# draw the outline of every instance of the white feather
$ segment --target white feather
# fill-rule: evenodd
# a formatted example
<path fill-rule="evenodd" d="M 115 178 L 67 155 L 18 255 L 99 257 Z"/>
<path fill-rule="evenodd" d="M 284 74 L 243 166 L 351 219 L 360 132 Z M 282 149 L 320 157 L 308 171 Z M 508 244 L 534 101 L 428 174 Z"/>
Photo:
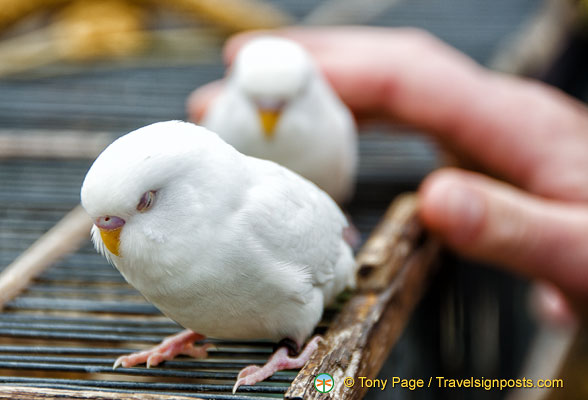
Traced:
<path fill-rule="evenodd" d="M 171 121 L 151 125 L 130 133 L 111 144 L 98 158 L 87 174 L 81 190 L 82 205 L 93 218 L 108 215 L 118 216 L 126 220 L 121 233 L 120 257 L 107 252 L 95 227 L 92 236 L 97 249 L 110 259 L 128 281 L 165 314 L 185 327 L 207 336 L 232 339 L 249 338 L 280 340 L 289 337 L 301 345 L 320 320 L 324 306 L 339 292 L 354 282 L 355 264 L 351 250 L 341 236 L 347 221 L 336 204 L 321 190 L 307 180 L 272 162 L 245 156 L 204 128 L 183 122 Z M 135 208 L 143 192 L 157 190 L 152 208 L 139 213 Z"/>
<path fill-rule="evenodd" d="M 319 186 L 341 204 L 350 198 L 354 188 L 357 162 L 357 139 L 356 128 L 350 112 L 337 96 L 323 77 L 309 55 L 301 46 L 287 39 L 272 37 L 262 37 L 251 41 L 243 47 L 237 56 L 223 91 L 214 101 L 203 118 L 202 125 L 217 133 L 227 142 L 244 154 L 274 161 L 302 175 Z M 264 136 L 257 112 L 256 103 L 285 103 L 272 140 L 267 140 Z"/>

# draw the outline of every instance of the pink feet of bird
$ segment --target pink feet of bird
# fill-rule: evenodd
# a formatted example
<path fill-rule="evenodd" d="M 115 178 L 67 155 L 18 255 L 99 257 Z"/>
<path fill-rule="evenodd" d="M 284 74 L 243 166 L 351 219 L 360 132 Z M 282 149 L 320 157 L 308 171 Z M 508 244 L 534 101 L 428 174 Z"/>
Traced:
<path fill-rule="evenodd" d="M 280 347 L 271 357 L 263 367 L 253 365 L 246 367 L 240 371 L 232 391 L 234 394 L 239 386 L 244 385 L 252 385 L 265 379 L 271 376 L 276 372 L 283 370 L 300 368 L 303 367 L 310 357 L 318 347 L 318 343 L 322 340 L 320 336 L 315 336 L 306 346 L 302 352 L 295 358 L 289 356 L 287 347 Z"/>
<path fill-rule="evenodd" d="M 155 366 L 166 360 L 171 360 L 177 355 L 187 355 L 196 358 L 203 358 L 207 357 L 207 350 L 214 346 L 211 344 L 206 344 L 202 346 L 194 346 L 194 342 L 206 338 L 203 336 L 188 329 L 177 334 L 164 339 L 162 343 L 151 349 L 119 357 L 114 363 L 113 370 L 122 365 L 124 367 L 131 367 L 142 363 L 146 363 L 147 367 Z"/>
<path fill-rule="evenodd" d="M 205 358 L 207 355 L 207 350 L 213 346 L 209 343 L 202 346 L 194 346 L 194 342 L 200 340 L 204 339 L 204 336 L 189 330 L 185 330 L 173 336 L 167 338 L 159 345 L 151 349 L 119 357 L 115 362 L 113 366 L 114 369 L 122 365 L 124 367 L 131 367 L 138 364 L 146 363 L 148 368 L 157 365 L 161 362 L 167 360 L 171 360 L 177 355 L 183 354 L 196 358 Z M 315 336 L 306 346 L 302 352 L 296 357 L 289 357 L 287 347 L 280 347 L 271 357 L 263 367 L 252 365 L 241 370 L 233 387 L 233 393 L 242 385 L 252 385 L 266 379 L 281 370 L 301 368 L 307 362 L 310 357 L 318 347 L 318 343 L 322 340 L 319 336 Z"/>

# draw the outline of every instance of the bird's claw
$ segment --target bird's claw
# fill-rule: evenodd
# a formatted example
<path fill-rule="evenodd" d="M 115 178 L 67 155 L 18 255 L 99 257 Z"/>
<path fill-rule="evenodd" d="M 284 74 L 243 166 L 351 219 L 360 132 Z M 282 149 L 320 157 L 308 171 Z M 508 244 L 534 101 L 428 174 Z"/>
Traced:
<path fill-rule="evenodd" d="M 238 379 L 234 385 L 232 390 L 232 394 L 235 394 L 238 388 L 242 385 L 250 385 L 255 383 L 257 382 L 247 382 L 247 377 L 242 378 Z"/>
<path fill-rule="evenodd" d="M 261 367 L 255 365 L 251 365 L 241 370 L 238 375 L 237 380 L 233 387 L 232 393 L 235 394 L 238 388 L 242 385 L 252 385 L 264 379 L 255 378 L 257 377 L 252 376 L 262 369 Z"/>
<path fill-rule="evenodd" d="M 234 385 L 232 389 L 232 394 L 234 395 L 239 387 L 243 384 L 243 379 L 237 379 L 237 380 Z"/>
<path fill-rule="evenodd" d="M 115 370 L 122 364 L 122 359 L 126 356 L 121 356 L 117 358 L 114 363 L 112 369 Z"/>
<path fill-rule="evenodd" d="M 153 366 L 159 365 L 157 364 L 160 363 L 156 360 L 154 360 L 154 355 L 153 355 L 149 357 L 146 362 L 146 368 L 150 369 Z"/>
<path fill-rule="evenodd" d="M 126 355 L 121 356 L 116 359 L 113 365 L 113 370 L 114 370 L 121 366 L 126 368 L 131 367 L 144 362 L 147 362 L 147 367 L 150 368 L 150 364 L 149 357 L 150 359 L 149 351 L 141 351 L 143 352 L 134 353 Z M 156 363 L 151 363 L 151 365 L 156 365 Z"/>

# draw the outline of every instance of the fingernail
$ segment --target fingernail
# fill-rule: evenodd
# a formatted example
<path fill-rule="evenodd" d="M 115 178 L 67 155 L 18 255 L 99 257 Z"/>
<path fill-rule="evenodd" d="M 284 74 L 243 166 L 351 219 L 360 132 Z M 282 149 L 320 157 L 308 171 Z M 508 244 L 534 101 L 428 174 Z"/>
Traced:
<path fill-rule="evenodd" d="M 441 178 L 433 183 L 429 191 L 429 195 L 438 205 L 437 210 L 445 215 L 438 217 L 444 220 L 445 238 L 453 243 L 462 245 L 472 242 L 475 238 L 481 227 L 485 210 L 485 202 L 481 195 L 476 191 L 468 187 L 463 182 L 456 182 L 455 179 Z"/>

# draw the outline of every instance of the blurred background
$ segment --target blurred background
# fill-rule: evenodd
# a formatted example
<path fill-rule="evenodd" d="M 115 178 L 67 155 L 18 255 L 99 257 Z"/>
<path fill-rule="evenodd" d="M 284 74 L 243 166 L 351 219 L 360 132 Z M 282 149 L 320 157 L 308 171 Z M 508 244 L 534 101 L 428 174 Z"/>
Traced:
<path fill-rule="evenodd" d="M 588 1 L 555 0 L 325 0 L 321 1 L 301 0 L 172 0 L 165 2 L 147 0 L 0 0 L 0 268 L 8 265 L 79 202 L 79 189 L 86 171 L 97 154 L 115 138 L 141 126 L 161 120 L 186 119 L 185 100 L 194 88 L 224 76 L 221 47 L 229 35 L 246 29 L 269 28 L 292 24 L 313 25 L 358 24 L 393 27 L 408 26 L 423 28 L 487 66 L 504 72 L 537 78 L 557 86 L 584 101 L 588 101 Z M 560 357 L 575 339 L 571 333 L 540 323 L 532 312 L 529 283 L 496 270 L 444 254 L 435 280 L 381 372 L 379 377 L 427 378 L 431 376 L 461 377 L 516 378 L 532 372 L 541 378 L 556 371 Z M 42 381 L 24 380 L 50 376 L 29 365 L 13 365 L 8 357 L 20 354 L 14 343 L 32 345 L 25 331 L 48 335 L 48 340 L 68 340 L 58 332 L 80 332 L 74 339 L 84 341 L 83 319 L 60 330 L 51 324 L 75 313 L 151 314 L 153 309 L 138 307 L 127 313 L 119 304 L 140 304 L 131 290 L 118 288 L 117 274 L 85 243 L 81 250 L 41 274 L 23 294 L 6 302 L 0 323 L 0 383 L 38 385 Z M 434 142 L 407 126 L 392 128 L 373 125 L 362 128 L 358 190 L 349 210 L 365 239 L 391 201 L 398 193 L 416 189 L 423 176 L 440 164 L 442 158 Z M 495 390 L 425 390 L 389 389 L 368 391 L 367 399 L 468 399 L 539 398 L 548 391 L 512 392 Z M 111 298 L 104 300 L 96 282 L 112 279 Z M 39 326 L 27 327 L 29 315 L 39 319 Z M 115 309 L 96 307 L 101 300 Z"/>

